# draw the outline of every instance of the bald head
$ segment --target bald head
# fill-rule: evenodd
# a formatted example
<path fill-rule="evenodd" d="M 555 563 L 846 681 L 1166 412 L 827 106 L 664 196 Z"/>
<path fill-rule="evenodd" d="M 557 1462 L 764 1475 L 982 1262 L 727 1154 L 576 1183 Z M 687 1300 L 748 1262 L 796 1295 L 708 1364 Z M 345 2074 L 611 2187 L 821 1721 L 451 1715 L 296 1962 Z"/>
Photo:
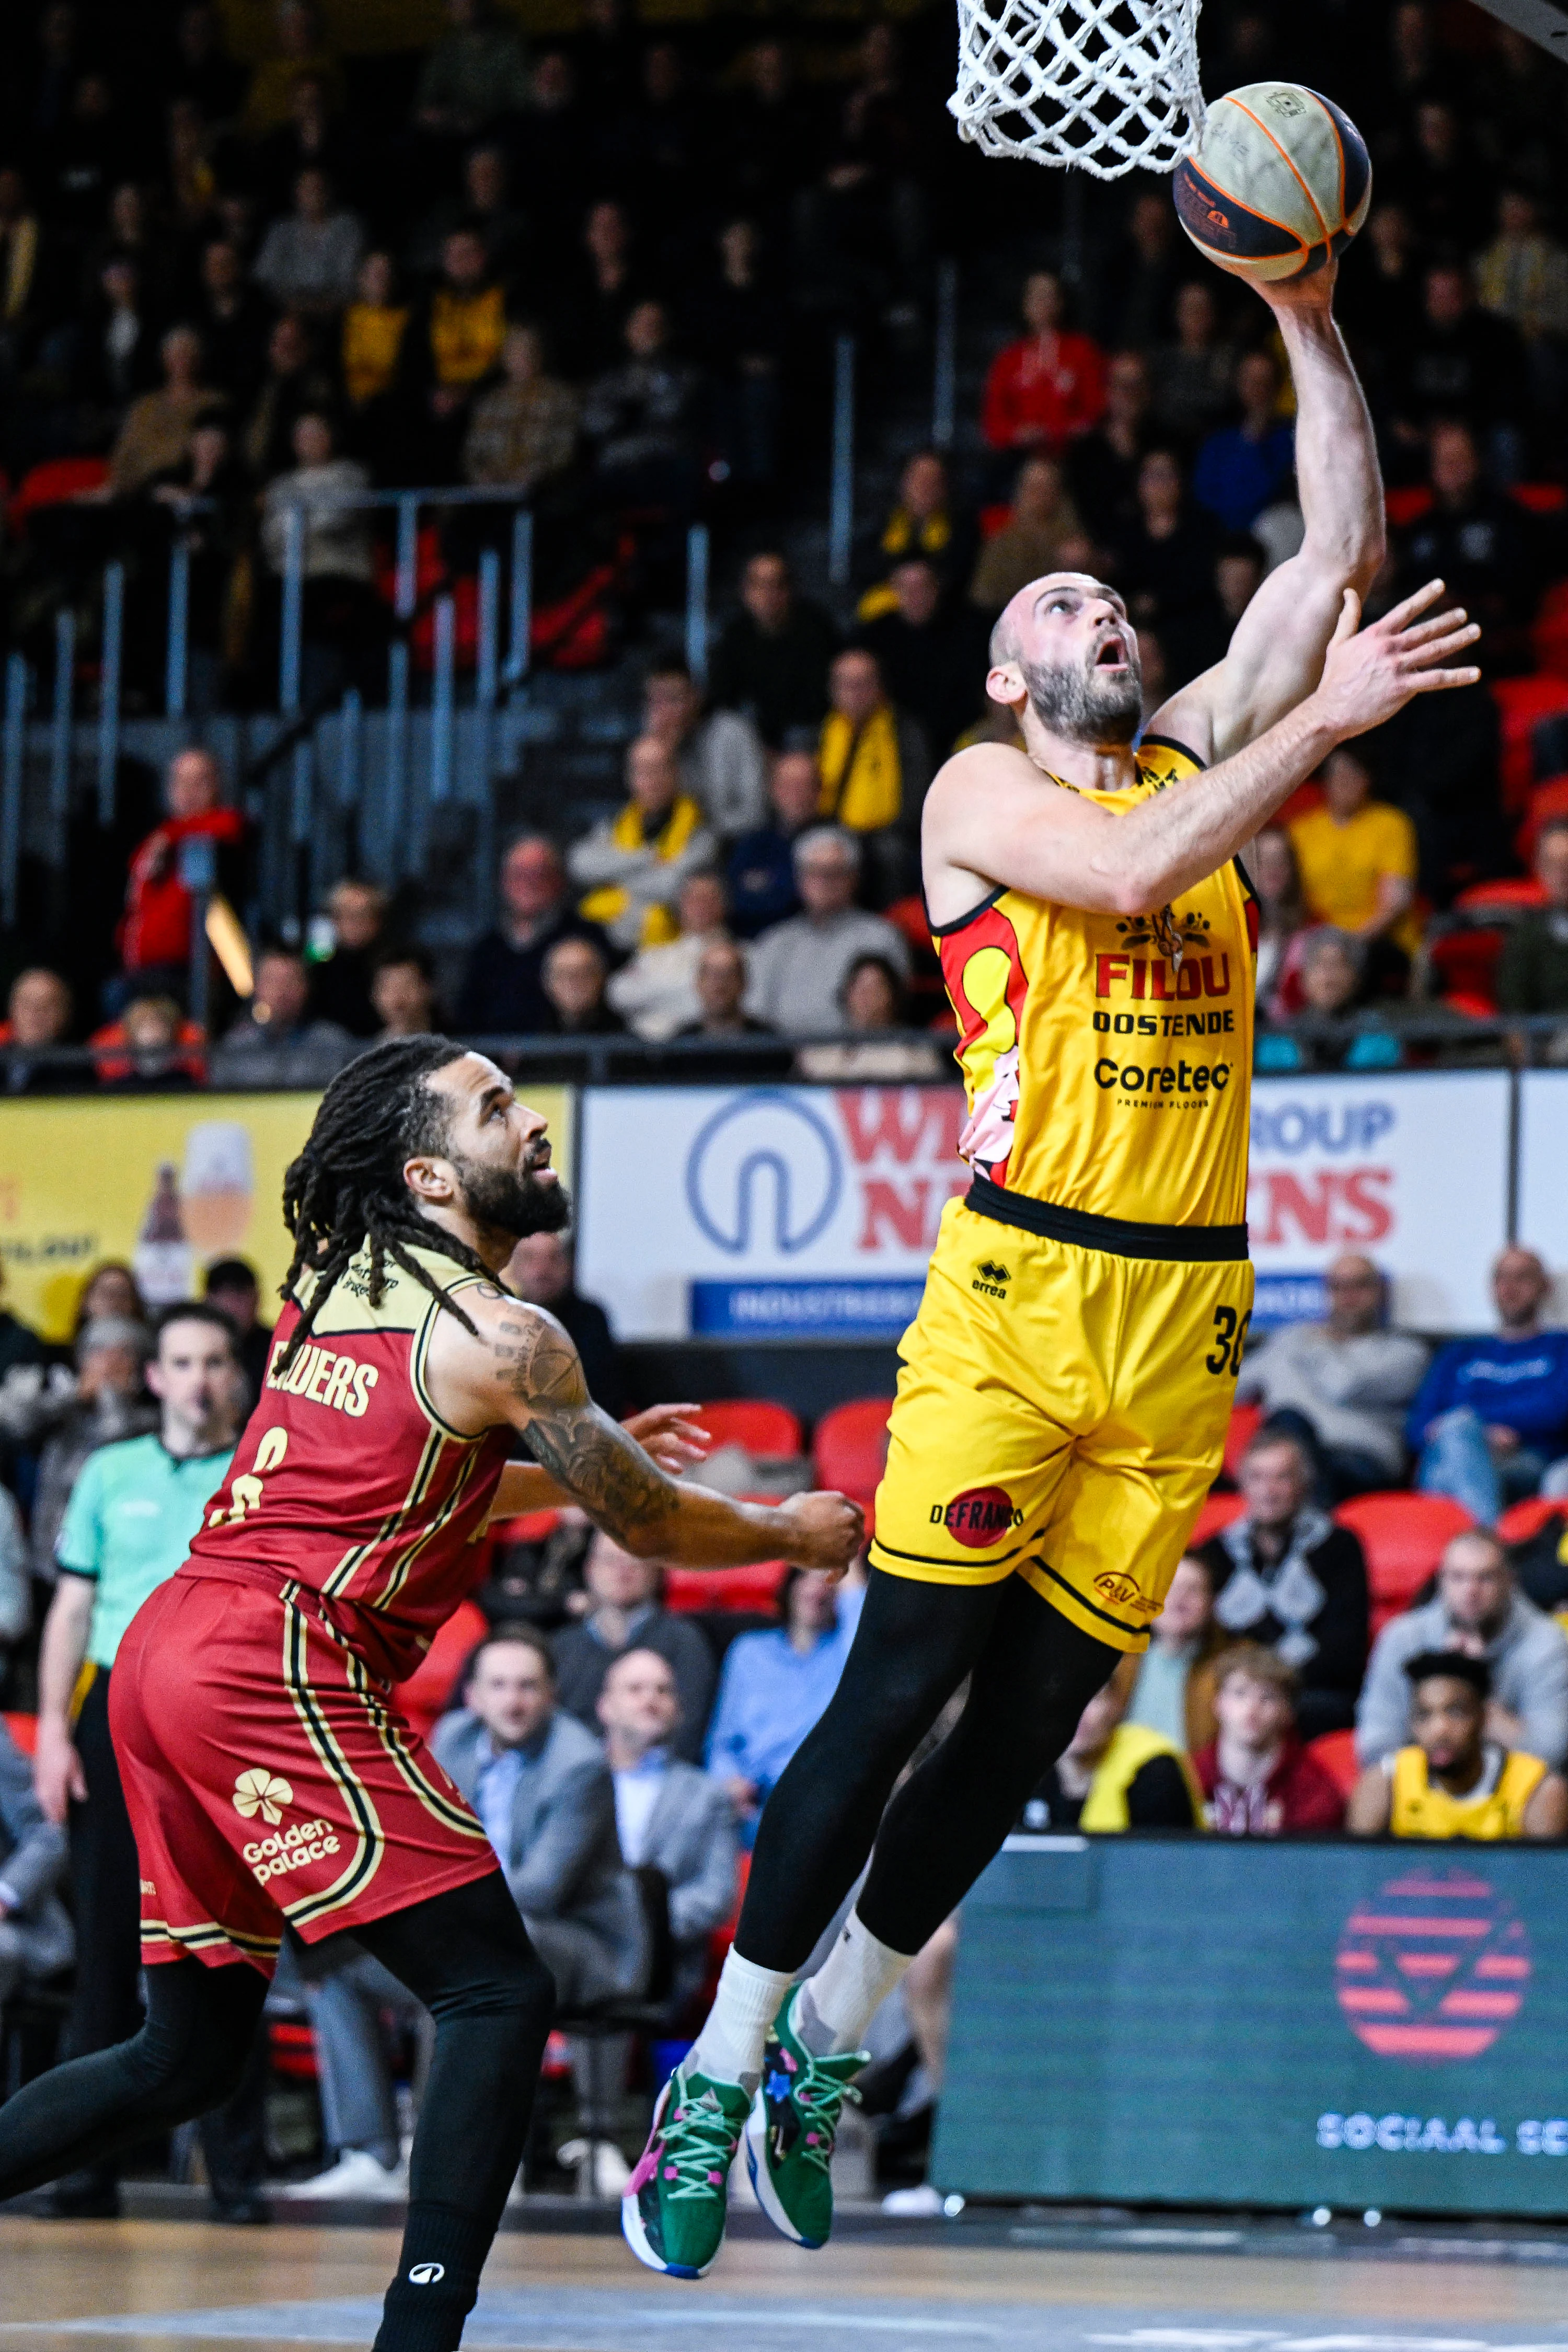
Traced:
<path fill-rule="evenodd" d="M 1020 590 L 1004 609 L 992 632 L 987 694 L 1019 713 L 1026 705 L 1045 730 L 1065 740 L 1094 746 L 1124 745 L 1133 740 L 1142 716 L 1142 679 L 1136 638 L 1119 592 L 1087 573 L 1063 571 L 1045 575 Z"/>

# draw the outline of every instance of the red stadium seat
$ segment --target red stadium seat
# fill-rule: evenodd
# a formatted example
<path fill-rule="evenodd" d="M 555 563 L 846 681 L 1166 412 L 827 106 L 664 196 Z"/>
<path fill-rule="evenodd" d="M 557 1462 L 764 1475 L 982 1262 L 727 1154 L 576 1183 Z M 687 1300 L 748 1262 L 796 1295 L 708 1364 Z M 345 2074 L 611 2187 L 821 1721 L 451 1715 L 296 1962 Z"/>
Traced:
<path fill-rule="evenodd" d="M 1438 982 L 1438 992 L 1447 1008 L 1487 1016 L 1496 1012 L 1496 975 L 1504 939 L 1504 931 L 1494 926 L 1456 929 L 1429 940 L 1429 961 Z"/>
<path fill-rule="evenodd" d="M 1508 914 L 1515 914 L 1539 908 L 1545 903 L 1545 893 L 1540 882 L 1534 877 L 1516 877 L 1494 879 L 1471 886 L 1458 895 L 1453 903 L 1457 911 L 1471 914 L 1494 911 Z"/>
<path fill-rule="evenodd" d="M 701 1405 L 698 1418 L 711 1435 L 715 1448 L 737 1444 L 752 1454 L 773 1457 L 797 1455 L 803 1451 L 803 1434 L 798 1417 L 783 1405 L 769 1401 L 745 1399 L 716 1402 Z"/>
<path fill-rule="evenodd" d="M 1359 1774 L 1353 1731 L 1348 1729 L 1323 1734 L 1306 1744 L 1306 1752 L 1328 1771 L 1347 1801 L 1352 1792 Z"/>
<path fill-rule="evenodd" d="M 415 1674 L 395 1688 L 397 1706 L 416 1732 L 427 1738 L 436 1721 L 452 1702 L 456 1682 L 469 1651 L 487 1635 L 488 1622 L 476 1601 L 465 1600 L 437 1633 L 428 1652 Z"/>
<path fill-rule="evenodd" d="M 489 1522 L 486 1531 L 491 1541 L 506 1545 L 544 1542 L 554 1530 L 561 1517 L 561 1512 L 553 1507 L 516 1515 L 510 1519 Z"/>
<path fill-rule="evenodd" d="M 729 1569 L 701 1570 L 671 1567 L 665 1573 L 664 1605 L 674 1613 L 712 1611 L 772 1611 L 776 1605 L 778 1591 L 787 1571 L 786 1562 L 775 1561 Z"/>
<path fill-rule="evenodd" d="M 1546 589 L 1531 631 L 1531 643 L 1540 669 L 1557 677 L 1568 677 L 1568 582 L 1559 581 Z"/>
<path fill-rule="evenodd" d="M 1246 1507 L 1244 1498 L 1238 1494 L 1211 1493 L 1201 1508 L 1189 1541 L 1188 1549 L 1196 1549 L 1220 1532 L 1222 1528 L 1242 1514 Z"/>
<path fill-rule="evenodd" d="M 1224 1468 L 1232 1477 L 1236 1476 L 1241 1458 L 1264 1417 L 1260 1405 L 1233 1405 L 1224 1452 Z"/>
<path fill-rule="evenodd" d="M 1381 1492 L 1361 1496 L 1339 1507 L 1333 1516 L 1338 1523 L 1357 1535 L 1366 1557 L 1373 1636 L 1393 1617 L 1409 1607 L 1416 1593 L 1436 1570 L 1444 1546 L 1454 1536 L 1476 1525 L 1470 1514 L 1459 1504 L 1445 1496 L 1405 1492 Z"/>
<path fill-rule="evenodd" d="M 37 1718 L 35 1714 L 14 1712 L 4 1715 L 5 1723 L 17 1747 L 29 1757 L 35 1753 L 37 1731 Z"/>
<path fill-rule="evenodd" d="M 1531 787 L 1527 811 L 1515 836 L 1515 845 L 1522 863 L 1532 864 L 1540 833 L 1547 824 L 1568 817 L 1568 774 L 1558 774 L 1535 784 Z"/>
<path fill-rule="evenodd" d="M 1390 525 L 1396 529 L 1407 528 L 1429 511 L 1433 503 L 1433 492 L 1427 485 L 1416 484 L 1389 488 L 1385 493 L 1385 512 Z"/>
<path fill-rule="evenodd" d="M 882 1476 L 887 1456 L 887 1424 L 892 1399 L 868 1399 L 851 1401 L 826 1412 L 816 1425 L 813 1447 L 817 1479 L 821 1487 L 840 1490 L 858 1501 L 869 1502 Z"/>
<path fill-rule="evenodd" d="M 1499 712 L 1501 728 L 1500 775 L 1504 805 L 1511 813 L 1521 814 L 1525 810 L 1535 778 L 1532 737 L 1537 722 L 1568 709 L 1568 678 L 1538 674 L 1489 680 L 1489 688 Z"/>
<path fill-rule="evenodd" d="M 24 478 L 10 502 L 6 516 L 13 529 L 20 529 L 30 513 L 73 500 L 84 492 L 100 489 L 110 478 L 107 461 L 100 457 L 80 457 L 49 459 L 34 466 Z"/>
<path fill-rule="evenodd" d="M 1512 1544 L 1525 1542 L 1537 1534 L 1554 1518 L 1563 1518 L 1568 1512 L 1568 1507 L 1562 1499 L 1535 1496 L 1524 1499 L 1505 1510 L 1496 1522 L 1496 1532 L 1503 1542 Z"/>

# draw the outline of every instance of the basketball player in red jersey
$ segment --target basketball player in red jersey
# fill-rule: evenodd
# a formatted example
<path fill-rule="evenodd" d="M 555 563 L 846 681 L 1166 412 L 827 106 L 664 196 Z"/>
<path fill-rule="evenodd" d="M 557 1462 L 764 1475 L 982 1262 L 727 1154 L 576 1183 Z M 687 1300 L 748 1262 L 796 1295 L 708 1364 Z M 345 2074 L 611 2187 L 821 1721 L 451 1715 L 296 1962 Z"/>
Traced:
<path fill-rule="evenodd" d="M 45 2074 L 0 2109 L 0 2198 L 10 2197 L 207 2109 L 237 2087 L 287 1920 L 310 1943 L 348 1928 L 435 2013 L 437 2045 L 411 2156 L 408 2221 L 375 2352 L 448 2352 L 457 2345 L 521 2152 L 553 1995 L 478 1821 L 396 1710 L 392 1692 L 477 1580 L 487 1518 L 570 1498 L 626 1549 L 714 1567 L 784 1557 L 811 1569 L 842 1570 L 860 1543 L 860 1512 L 838 1495 L 811 1494 L 763 1507 L 679 1484 L 589 1400 L 575 1349 L 552 1316 L 510 1296 L 495 1278 L 522 1234 L 563 1226 L 569 1213 L 543 1129 L 496 1066 L 440 1038 L 397 1039 L 364 1054 L 334 1080 L 286 1181 L 284 1207 L 296 1248 L 262 1396 L 185 1565 L 138 1612 L 117 1659 L 110 1720 L 141 1862 L 148 2019 L 134 2039 Z M 676 1411 L 652 1415 L 652 1440 L 679 1460 L 688 1444 Z M 506 1460 L 519 1432 L 537 1467 Z"/>

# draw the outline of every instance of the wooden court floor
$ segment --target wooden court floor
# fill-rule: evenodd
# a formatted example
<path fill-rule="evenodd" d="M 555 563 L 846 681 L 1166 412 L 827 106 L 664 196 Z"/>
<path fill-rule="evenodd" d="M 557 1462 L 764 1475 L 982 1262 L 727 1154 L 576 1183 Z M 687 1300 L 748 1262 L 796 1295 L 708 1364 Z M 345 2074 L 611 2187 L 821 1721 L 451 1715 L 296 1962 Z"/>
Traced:
<path fill-rule="evenodd" d="M 1555 2262 L 1466 2260 L 1457 2243 L 1414 2258 L 1284 2257 L 1128 2249 L 1068 2252 L 1010 2243 L 1005 2230 L 972 2242 L 958 2230 L 949 2236 L 849 2238 L 814 2256 L 751 2236 L 731 2243 L 709 2280 L 690 2286 L 650 2277 L 609 2236 L 518 2233 L 499 2240 L 465 2343 L 492 2352 L 1089 2352 L 1113 2346 L 1163 2352 L 1568 2352 L 1568 2268 Z M 240 2345 L 268 2352 L 305 2344 L 369 2347 L 396 2238 L 391 2231 L 295 2226 L 244 2231 L 184 2221 L 76 2223 L 0 2220 L 0 2352 L 208 2352 Z"/>

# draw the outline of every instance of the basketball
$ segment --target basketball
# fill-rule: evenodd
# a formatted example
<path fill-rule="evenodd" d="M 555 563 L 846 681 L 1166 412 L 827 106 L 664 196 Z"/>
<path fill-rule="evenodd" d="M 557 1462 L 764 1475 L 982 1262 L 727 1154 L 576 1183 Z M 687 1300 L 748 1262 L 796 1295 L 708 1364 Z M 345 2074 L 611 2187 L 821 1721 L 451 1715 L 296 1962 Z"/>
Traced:
<path fill-rule="evenodd" d="M 1348 117 L 1330 100 L 1299 84 L 1264 80 L 1231 91 L 1211 108 L 1196 157 L 1184 160 L 1174 173 L 1174 201 L 1184 229 L 1199 250 L 1222 268 L 1256 281 L 1276 282 L 1311 274 L 1343 249 L 1364 221 L 1371 194 L 1371 168 L 1364 142 Z"/>

